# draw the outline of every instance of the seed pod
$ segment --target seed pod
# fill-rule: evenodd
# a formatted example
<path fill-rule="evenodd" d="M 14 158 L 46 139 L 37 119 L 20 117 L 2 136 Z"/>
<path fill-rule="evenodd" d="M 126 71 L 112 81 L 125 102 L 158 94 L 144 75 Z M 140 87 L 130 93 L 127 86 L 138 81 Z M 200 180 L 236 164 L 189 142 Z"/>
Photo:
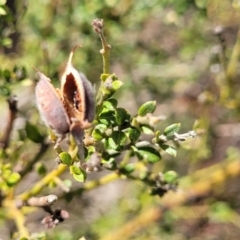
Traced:
<path fill-rule="evenodd" d="M 39 77 L 40 78 L 35 88 L 36 100 L 37 105 L 41 116 L 46 125 L 52 129 L 56 135 L 62 139 L 67 132 L 68 134 L 70 127 L 70 121 L 64 106 L 59 89 L 55 89 L 50 82 L 50 79 L 48 78 L 42 73 L 38 71 Z"/>
<path fill-rule="evenodd" d="M 53 129 L 58 138 L 58 140 L 55 146 L 57 146 L 64 137 L 66 133 L 70 132 L 73 136 L 79 149 L 80 157 L 83 161 L 84 157 L 83 141 L 84 133 L 84 129 L 90 127 L 91 123 L 94 119 L 95 108 L 94 99 L 94 94 L 92 86 L 83 73 L 77 71 L 72 65 L 72 58 L 75 47 L 70 54 L 66 68 L 61 78 L 61 91 L 53 87 L 50 82 L 50 79 L 46 77 L 42 72 L 38 72 L 40 80 L 39 81 L 35 88 L 37 105 L 42 118 L 47 126 Z"/>
<path fill-rule="evenodd" d="M 79 151 L 80 159 L 83 160 L 84 158 L 84 150 L 83 145 L 84 129 L 90 127 L 91 123 L 94 119 L 95 110 L 94 97 L 93 89 L 91 83 L 87 79 L 83 73 L 77 71 L 72 65 L 72 58 L 75 47 L 70 54 L 67 64 L 66 68 L 61 78 L 61 91 L 68 114 L 70 118 L 70 131 L 74 138 L 78 147 Z"/>
<path fill-rule="evenodd" d="M 72 61 L 73 53 L 76 47 L 75 47 L 70 54 L 67 64 L 66 68 L 61 78 L 61 90 L 62 94 L 70 119 L 75 119 L 75 125 L 77 120 L 82 126 L 84 121 L 85 122 L 91 123 L 94 119 L 95 110 L 94 95 L 93 89 L 91 83 L 87 79 L 83 73 L 77 71 L 72 65 Z"/>

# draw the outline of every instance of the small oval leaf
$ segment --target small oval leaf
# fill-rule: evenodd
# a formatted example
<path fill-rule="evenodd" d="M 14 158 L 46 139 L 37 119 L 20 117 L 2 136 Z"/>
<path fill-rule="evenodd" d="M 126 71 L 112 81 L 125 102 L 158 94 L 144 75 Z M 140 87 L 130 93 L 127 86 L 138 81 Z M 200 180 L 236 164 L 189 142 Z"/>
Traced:
<path fill-rule="evenodd" d="M 69 170 L 70 168 L 70 172 L 71 174 L 80 175 L 81 173 L 81 171 L 79 167 L 73 165 L 71 166 L 70 166 Z"/>
<path fill-rule="evenodd" d="M 85 171 L 81 170 L 81 173 L 79 174 L 73 174 L 74 179 L 79 182 L 85 182 L 87 177 L 87 175 Z"/>
<path fill-rule="evenodd" d="M 10 187 L 11 187 L 17 184 L 18 182 L 21 178 L 20 174 L 15 172 L 13 173 L 10 174 L 10 175 L 6 180 L 7 185 Z"/>
<path fill-rule="evenodd" d="M 67 152 L 61 152 L 59 155 L 59 157 L 62 163 L 68 166 L 71 166 L 72 162 L 72 158 L 70 154 Z"/>
<path fill-rule="evenodd" d="M 161 159 L 161 155 L 160 154 L 156 149 L 150 146 L 146 146 L 144 147 L 138 148 L 138 152 L 141 156 L 143 160 L 144 159 L 151 163 L 157 162 Z"/>
<path fill-rule="evenodd" d="M 103 139 L 104 136 L 103 136 L 102 132 L 98 129 L 94 129 L 92 133 L 93 138 L 97 140 L 99 140 Z"/>
<path fill-rule="evenodd" d="M 165 127 L 164 134 L 166 136 L 173 136 L 175 132 L 176 133 L 180 130 L 181 124 L 181 123 L 177 123 L 173 124 L 169 126 L 166 128 Z"/>
<path fill-rule="evenodd" d="M 123 84 L 123 82 L 119 80 L 115 80 L 112 84 L 112 88 L 115 92 L 116 91 L 121 88 L 121 87 Z"/>
<path fill-rule="evenodd" d="M 124 122 L 129 121 L 131 117 L 129 113 L 123 108 L 117 108 L 116 111 L 116 121 L 118 125 L 122 125 Z"/>
<path fill-rule="evenodd" d="M 140 130 L 139 130 L 136 128 L 130 128 L 129 133 L 129 138 L 131 142 L 136 143 L 134 142 L 138 141 L 139 138 L 141 134 Z"/>
<path fill-rule="evenodd" d="M 177 151 L 174 147 L 167 145 L 163 144 L 162 146 L 161 144 L 161 148 L 167 153 L 172 156 L 176 157 L 177 153 Z"/>
<path fill-rule="evenodd" d="M 142 125 L 141 128 L 142 132 L 148 135 L 154 135 L 154 131 L 153 130 L 150 126 L 146 125 Z"/>
<path fill-rule="evenodd" d="M 156 101 L 149 101 L 147 102 L 142 105 L 141 106 L 138 111 L 138 115 L 140 116 L 144 116 L 148 114 L 149 113 L 153 113 L 155 111 L 156 107 Z"/>
<path fill-rule="evenodd" d="M 115 110 L 115 108 L 116 108 L 118 103 L 116 99 L 112 98 L 110 99 L 109 99 L 103 102 L 103 107 L 110 110 Z"/>
<path fill-rule="evenodd" d="M 122 168 L 123 173 L 127 174 L 132 173 L 135 169 L 135 164 L 131 163 L 127 164 L 126 164 L 123 169 Z"/>
<path fill-rule="evenodd" d="M 36 167 L 34 167 L 37 173 L 42 176 L 46 174 L 47 172 L 47 170 L 44 164 L 40 162 L 39 162 L 34 166 Z"/>
<path fill-rule="evenodd" d="M 126 134 L 120 131 L 114 131 L 111 136 L 108 140 L 109 147 L 112 149 L 119 149 L 119 147 L 123 145 L 126 142 L 127 138 Z"/>

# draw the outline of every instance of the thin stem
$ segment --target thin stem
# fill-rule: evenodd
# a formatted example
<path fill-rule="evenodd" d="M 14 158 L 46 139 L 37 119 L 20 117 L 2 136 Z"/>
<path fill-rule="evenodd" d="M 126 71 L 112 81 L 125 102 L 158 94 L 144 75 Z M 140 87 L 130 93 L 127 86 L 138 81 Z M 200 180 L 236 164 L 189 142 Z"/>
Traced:
<path fill-rule="evenodd" d="M 236 76 L 237 71 L 238 67 L 238 61 L 240 54 L 240 30 L 239 30 L 237 35 L 237 39 L 233 49 L 232 54 L 230 58 L 229 63 L 227 67 L 227 79 L 230 87 L 233 81 Z"/>
<path fill-rule="evenodd" d="M 21 238 L 26 237 L 24 238 L 28 238 L 30 234 L 26 226 L 25 225 L 25 217 L 21 210 L 17 208 L 14 201 L 9 201 L 7 205 L 9 206 L 4 206 L 9 208 L 9 216 L 15 221 L 18 231 L 19 237 Z"/>
<path fill-rule="evenodd" d="M 28 200 L 31 197 L 35 195 L 36 195 L 41 192 L 43 188 L 51 182 L 54 178 L 59 176 L 64 173 L 67 168 L 68 168 L 67 165 L 60 164 L 57 168 L 53 170 L 46 176 L 34 185 L 31 189 L 16 197 L 17 198 L 19 198 L 24 201 Z"/>
<path fill-rule="evenodd" d="M 60 196 L 57 197 L 62 198 L 67 195 L 73 195 L 73 196 L 77 195 L 81 195 L 84 191 L 88 191 L 96 188 L 96 187 L 104 185 L 120 178 L 120 175 L 118 173 L 114 172 L 113 172 L 97 180 L 93 180 L 85 183 L 85 185 L 83 187 L 72 190 L 68 193 L 66 195 L 66 193 Z"/>
<path fill-rule="evenodd" d="M 101 55 L 102 53 L 103 63 L 103 73 L 106 74 L 110 74 L 110 52 L 111 46 L 108 44 L 104 35 L 103 28 L 104 30 L 104 23 L 103 19 L 95 19 L 94 21 L 93 19 L 92 25 L 95 32 L 98 33 L 102 43 L 102 49 L 100 51 Z"/>
<path fill-rule="evenodd" d="M 103 63 L 103 73 L 106 74 L 110 74 L 110 49 L 111 49 L 110 45 L 108 45 L 106 40 L 102 32 L 101 34 L 99 34 L 102 44 L 102 48 L 103 47 L 100 51 L 101 55 L 102 53 Z"/>
<path fill-rule="evenodd" d="M 6 149 L 8 147 L 9 143 L 10 136 L 13 125 L 13 123 L 16 117 L 18 111 L 17 106 L 17 100 L 16 96 L 12 96 L 6 101 L 8 101 L 9 111 L 8 117 L 7 124 L 5 131 L 1 139 L 0 140 L 0 148 Z"/>
<path fill-rule="evenodd" d="M 27 228 L 26 228 L 24 224 L 25 224 L 25 219 L 24 215 L 20 212 L 20 210 L 15 209 L 14 213 L 14 217 L 17 227 L 19 231 L 20 237 L 25 237 L 25 238 L 29 237 L 29 233 Z"/>

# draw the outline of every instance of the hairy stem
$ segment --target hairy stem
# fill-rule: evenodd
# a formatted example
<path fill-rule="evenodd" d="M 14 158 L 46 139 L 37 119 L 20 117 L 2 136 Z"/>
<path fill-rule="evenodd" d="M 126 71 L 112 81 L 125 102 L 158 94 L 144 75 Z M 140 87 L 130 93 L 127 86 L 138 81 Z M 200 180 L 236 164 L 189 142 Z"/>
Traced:
<path fill-rule="evenodd" d="M 110 74 L 110 52 L 111 46 L 108 44 L 104 35 L 103 28 L 104 30 L 104 23 L 103 19 L 95 19 L 94 21 L 93 19 L 92 25 L 95 32 L 99 34 L 100 39 L 102 43 L 102 49 L 100 51 L 101 55 L 102 53 L 103 63 L 103 73 L 106 74 Z"/>

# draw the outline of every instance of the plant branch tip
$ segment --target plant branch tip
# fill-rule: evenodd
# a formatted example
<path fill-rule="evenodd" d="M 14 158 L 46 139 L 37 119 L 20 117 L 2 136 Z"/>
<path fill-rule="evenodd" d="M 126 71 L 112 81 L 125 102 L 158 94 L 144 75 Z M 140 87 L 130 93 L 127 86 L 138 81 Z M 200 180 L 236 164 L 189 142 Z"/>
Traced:
<path fill-rule="evenodd" d="M 176 141 L 184 141 L 188 139 L 189 138 L 194 138 L 198 135 L 200 134 L 193 130 L 194 131 L 190 131 L 186 133 L 181 134 L 175 133 L 174 134 L 175 138 L 173 139 Z"/>
<path fill-rule="evenodd" d="M 104 20 L 102 19 L 94 19 L 92 23 L 93 28 L 95 32 L 101 35 L 102 33 L 103 35 Z"/>
<path fill-rule="evenodd" d="M 27 205 L 29 206 L 38 207 L 42 207 L 49 206 L 53 204 L 57 201 L 58 197 L 56 195 L 52 195 L 52 194 L 50 195 L 41 197 L 37 198 L 38 197 L 32 197 L 27 201 Z"/>

